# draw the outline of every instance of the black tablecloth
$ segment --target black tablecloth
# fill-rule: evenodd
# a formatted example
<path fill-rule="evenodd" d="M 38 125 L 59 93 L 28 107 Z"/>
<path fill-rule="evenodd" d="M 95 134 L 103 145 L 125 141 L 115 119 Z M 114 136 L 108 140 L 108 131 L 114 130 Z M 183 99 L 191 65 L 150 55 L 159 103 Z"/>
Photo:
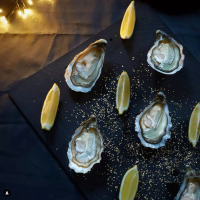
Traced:
<path fill-rule="evenodd" d="M 34 73 L 71 49 L 123 16 L 123 14 L 130 1 L 127 0 L 109 1 L 100 0 L 94 1 L 72 1 L 57 0 L 55 12 L 58 21 L 51 22 L 53 25 L 47 28 L 46 32 L 39 33 L 41 27 L 38 27 L 38 32 L 32 29 L 27 32 L 23 33 L 23 28 L 17 30 L 10 33 L 0 28 L 0 39 L 1 43 L 0 54 L 0 67 L 1 71 L 0 76 L 0 97 L 0 163 L 0 199 L 6 199 L 3 194 L 5 189 L 9 189 L 11 192 L 10 199 L 18 200 L 25 199 L 41 199 L 54 200 L 67 199 L 71 200 L 76 199 L 80 200 L 85 198 L 62 169 L 34 132 L 30 125 L 9 97 L 6 91 L 11 88 L 24 78 Z M 154 8 L 158 15 L 187 47 L 200 62 L 200 25 L 199 20 L 200 16 L 199 5 L 191 1 L 187 3 L 188 6 L 180 4 L 179 7 L 171 6 L 164 6 L 164 3 L 145 1 Z M 44 13 L 49 16 L 46 6 L 40 8 L 41 14 Z M 15 45 L 19 43 L 21 44 L 18 52 Z M 13 26 L 19 25 L 15 20 Z M 143 2 L 136 2 L 136 6 L 140 4 Z M 168 3 L 173 5 L 173 2 L 169 1 Z M 55 31 L 50 32 L 51 28 Z M 65 5 L 63 9 L 61 5 Z M 29 50 L 34 49 L 34 51 Z"/>

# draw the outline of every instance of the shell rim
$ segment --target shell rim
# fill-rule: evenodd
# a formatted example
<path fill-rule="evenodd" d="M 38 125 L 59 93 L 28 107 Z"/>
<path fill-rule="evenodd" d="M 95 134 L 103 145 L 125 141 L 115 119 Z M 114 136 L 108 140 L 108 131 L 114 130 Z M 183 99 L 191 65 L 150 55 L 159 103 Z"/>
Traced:
<path fill-rule="evenodd" d="M 161 35 L 159 39 L 156 38 L 156 41 L 155 41 L 153 46 L 150 49 L 147 54 L 147 61 L 150 66 L 155 70 L 161 73 L 166 75 L 170 75 L 174 74 L 182 69 L 184 64 L 185 55 L 183 53 L 183 46 L 176 41 L 175 39 L 165 33 L 165 32 L 158 30 L 157 29 L 156 34 L 157 32 L 161 33 Z M 167 38 L 174 43 L 179 47 L 181 58 L 179 59 L 179 63 L 177 68 L 170 72 L 165 72 L 157 68 L 156 68 L 151 60 L 151 56 L 153 49 L 157 46 L 160 41 L 164 39 L 163 36 L 164 35 L 165 37 L 169 37 Z"/>
<path fill-rule="evenodd" d="M 158 143 L 152 144 L 154 143 L 148 143 L 143 137 L 141 132 L 142 132 L 140 127 L 140 123 L 139 123 L 141 116 L 142 118 L 143 113 L 145 113 L 150 107 L 156 103 L 157 102 L 153 102 L 150 104 L 138 115 L 137 116 L 135 120 L 135 131 L 138 132 L 138 136 L 140 140 L 143 145 L 143 146 L 155 149 L 157 149 L 161 147 L 165 146 L 166 141 L 171 138 L 171 132 L 170 130 L 172 127 L 171 117 L 169 115 L 169 109 L 167 104 L 165 104 L 164 109 L 164 110 L 166 113 L 168 117 L 168 124 L 166 128 L 166 132 L 164 136 L 163 134 L 161 141 Z M 162 92 L 160 92 L 156 95 L 160 95 L 165 97 L 164 93 Z"/>
<path fill-rule="evenodd" d="M 193 179 L 195 177 L 199 179 L 200 181 L 200 177 L 197 175 L 193 175 L 193 176 L 184 177 L 184 180 L 181 185 L 177 195 L 174 199 L 175 200 L 179 200 L 185 188 L 187 181 L 187 179 L 192 177 Z M 186 176 L 187 172 L 186 172 L 185 176 Z"/>
<path fill-rule="evenodd" d="M 65 71 L 64 77 L 66 82 L 71 90 L 78 92 L 81 92 L 86 93 L 91 91 L 91 90 L 94 86 L 99 78 L 101 74 L 102 69 L 104 61 L 105 53 L 105 51 L 103 52 L 98 64 L 98 66 L 101 65 L 99 69 L 99 72 L 97 77 L 91 86 L 87 88 L 79 86 L 75 86 L 72 82 L 70 76 L 71 78 L 72 68 L 75 62 L 81 54 L 85 53 L 90 47 L 98 43 L 103 43 L 107 44 L 107 41 L 104 39 L 100 39 L 91 44 L 84 50 L 75 56 L 68 66 Z"/>
<path fill-rule="evenodd" d="M 98 153 L 99 157 L 96 161 L 91 164 L 87 168 L 81 167 L 75 164 L 72 160 L 72 155 L 71 146 L 73 138 L 79 134 L 82 129 L 82 127 L 80 127 L 76 129 L 74 134 L 73 134 L 70 142 L 69 143 L 67 154 L 69 161 L 69 168 L 73 169 L 76 173 L 84 173 L 84 174 L 91 170 L 93 166 L 97 163 L 101 163 L 100 162 L 102 158 L 101 155 L 104 149 L 103 142 L 103 138 L 98 128 L 96 128 L 99 136 L 100 137 L 100 141 L 101 147 L 102 147 Z"/>

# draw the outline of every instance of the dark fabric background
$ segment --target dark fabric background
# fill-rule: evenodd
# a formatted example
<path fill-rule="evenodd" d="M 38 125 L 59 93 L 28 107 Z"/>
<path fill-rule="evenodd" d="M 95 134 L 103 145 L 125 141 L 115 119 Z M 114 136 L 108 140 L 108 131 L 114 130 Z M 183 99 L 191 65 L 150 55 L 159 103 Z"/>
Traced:
<path fill-rule="evenodd" d="M 107 1 L 103 0 L 90 1 L 70 0 L 66 1 L 62 0 L 58 0 L 53 4 L 36 5 L 37 10 L 48 19 L 39 25 L 35 24 L 36 29 L 32 23 L 29 28 L 21 26 L 14 18 L 12 21 L 13 28 L 9 32 L 0 26 L 0 92 L 0 123 L 0 199 L 27 200 L 43 199 L 50 200 L 67 200 L 81 200 L 85 198 L 62 169 L 35 133 L 33 129 L 10 99 L 6 91 L 14 86 L 20 81 L 34 73 L 90 37 L 122 17 L 127 6 L 129 5 L 130 1 L 126 0 Z M 171 1 L 164 2 L 156 1 L 137 1 L 136 6 L 142 3 L 149 3 L 158 15 L 168 26 L 200 62 L 200 25 L 199 20 L 200 16 L 199 3 L 192 1 L 186 3 L 182 1 L 178 2 L 178 6 Z M 3 192 L 7 187 L 12 192 L 9 198 L 4 197 Z M 0 7 L 6 1 L 0 0 Z M 21 47 L 16 45 L 21 43 Z M 47 26 L 43 27 L 44 23 Z"/>

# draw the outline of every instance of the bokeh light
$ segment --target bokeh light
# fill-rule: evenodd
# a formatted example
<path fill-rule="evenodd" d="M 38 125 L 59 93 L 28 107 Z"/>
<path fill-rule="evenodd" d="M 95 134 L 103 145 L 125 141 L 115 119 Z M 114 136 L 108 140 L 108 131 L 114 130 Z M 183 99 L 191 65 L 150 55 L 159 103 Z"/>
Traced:
<path fill-rule="evenodd" d="M 1 17 L 0 20 L 5 24 L 9 23 L 8 22 L 6 18 L 5 17 L 5 16 Z"/>
<path fill-rule="evenodd" d="M 26 15 L 31 14 L 31 10 L 29 9 L 25 9 L 24 12 Z"/>
<path fill-rule="evenodd" d="M 19 11 L 18 12 L 19 16 L 22 16 L 23 14 L 21 10 Z"/>
<path fill-rule="evenodd" d="M 33 4 L 32 0 L 28 0 L 28 4 L 30 5 L 34 5 Z"/>

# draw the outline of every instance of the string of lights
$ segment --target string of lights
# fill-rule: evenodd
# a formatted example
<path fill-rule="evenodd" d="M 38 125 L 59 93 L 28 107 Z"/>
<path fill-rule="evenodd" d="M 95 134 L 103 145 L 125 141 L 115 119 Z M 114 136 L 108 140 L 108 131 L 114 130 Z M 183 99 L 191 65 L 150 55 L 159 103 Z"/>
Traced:
<path fill-rule="evenodd" d="M 7 14 L 9 15 L 3 16 L 0 18 L 0 21 L 6 24 L 8 23 L 8 19 L 9 21 L 10 19 L 14 14 L 15 13 L 17 12 L 19 16 L 20 16 L 25 19 L 26 18 L 29 13 L 30 15 L 30 8 L 29 10 L 26 6 L 26 3 L 27 4 L 31 6 L 32 4 L 33 6 L 33 4 L 32 0 L 27 0 L 25 5 L 25 3 L 24 0 L 12 0 L 13 5 L 13 9 Z M 0 13 L 3 13 L 3 11 L 4 10 L 0 9 Z"/>

